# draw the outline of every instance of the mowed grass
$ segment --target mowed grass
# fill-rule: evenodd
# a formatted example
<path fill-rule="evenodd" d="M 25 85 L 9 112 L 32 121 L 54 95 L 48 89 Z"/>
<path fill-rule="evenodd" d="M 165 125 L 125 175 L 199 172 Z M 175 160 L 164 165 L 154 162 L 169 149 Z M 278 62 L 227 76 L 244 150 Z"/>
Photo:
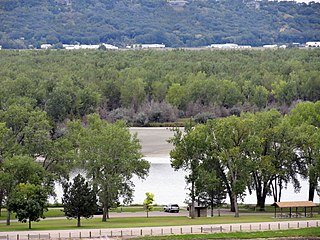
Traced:
<path fill-rule="evenodd" d="M 138 239 L 149 240 L 161 240 L 184 239 L 194 239 L 192 240 L 199 239 L 252 239 L 265 238 L 288 237 L 309 237 L 320 237 L 320 228 L 305 228 L 303 229 L 295 229 L 276 231 L 270 231 L 248 232 L 241 232 L 225 233 L 203 234 L 194 234 L 176 235 L 164 236 L 144 237 Z"/>
<path fill-rule="evenodd" d="M 123 207 L 113 208 L 109 211 L 111 212 L 115 212 L 119 213 L 124 212 L 141 212 L 146 210 L 142 207 L 144 206 L 137 206 L 135 207 Z M 46 218 L 59 217 L 63 217 L 64 215 L 63 208 L 48 208 L 48 212 L 47 210 L 44 214 Z M 6 220 L 7 216 L 7 211 L 6 209 L 2 209 L 1 213 L 0 220 Z M 154 206 L 153 211 L 163 211 L 163 207 L 155 207 Z M 15 214 L 16 213 L 12 213 L 10 218 L 14 218 Z"/>
<path fill-rule="evenodd" d="M 81 220 L 82 229 L 87 229 L 91 228 L 95 229 L 106 228 L 118 228 L 141 227 L 170 226 L 196 225 L 207 224 L 215 224 L 236 223 L 259 222 L 286 221 L 290 219 L 275 219 L 270 215 L 262 215 L 257 214 L 253 215 L 240 216 L 238 219 L 230 215 L 226 216 L 217 217 L 212 217 L 191 219 L 183 216 L 161 217 L 148 217 L 150 218 L 142 217 L 116 218 L 111 218 L 106 222 L 102 222 L 100 216 L 99 218 L 85 219 Z M 39 222 L 32 222 L 32 230 L 54 230 L 77 229 L 76 224 L 76 220 L 59 219 L 55 220 L 42 220 Z M 10 226 L 6 226 L 5 222 L 0 223 L 0 231 L 19 231 L 28 230 L 28 223 L 12 222 Z M 320 219 L 319 215 L 311 219 Z M 307 220 L 312 218 L 306 218 Z"/>

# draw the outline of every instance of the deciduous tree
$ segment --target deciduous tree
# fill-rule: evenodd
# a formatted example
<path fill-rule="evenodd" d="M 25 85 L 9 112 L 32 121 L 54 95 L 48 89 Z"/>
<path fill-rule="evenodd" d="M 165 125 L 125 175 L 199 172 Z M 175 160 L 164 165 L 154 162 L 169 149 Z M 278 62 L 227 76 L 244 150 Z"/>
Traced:
<path fill-rule="evenodd" d="M 17 217 L 20 222 L 27 222 L 28 220 L 29 229 L 31 229 L 31 221 L 40 221 L 40 218 L 44 218 L 44 211 L 46 211 L 47 202 L 48 194 L 45 188 L 40 185 L 36 185 L 28 183 L 20 183 L 11 194 L 10 199 L 8 203 L 8 209 L 15 212 Z"/>
<path fill-rule="evenodd" d="M 87 173 L 87 177 L 91 179 L 93 184 L 94 189 L 98 192 L 99 200 L 101 202 L 103 209 L 102 221 L 106 221 L 109 216 L 109 208 L 119 201 L 120 196 L 125 203 L 129 203 L 132 198 L 133 187 L 132 178 L 133 174 L 143 179 L 147 175 L 149 168 L 149 163 L 142 159 L 141 146 L 136 135 L 131 135 L 126 125 L 122 122 L 118 122 L 114 124 L 110 124 L 102 120 L 96 115 L 88 115 L 86 123 L 83 128 L 80 122 L 74 122 L 69 125 L 70 129 L 70 133 L 78 147 L 78 155 Z"/>

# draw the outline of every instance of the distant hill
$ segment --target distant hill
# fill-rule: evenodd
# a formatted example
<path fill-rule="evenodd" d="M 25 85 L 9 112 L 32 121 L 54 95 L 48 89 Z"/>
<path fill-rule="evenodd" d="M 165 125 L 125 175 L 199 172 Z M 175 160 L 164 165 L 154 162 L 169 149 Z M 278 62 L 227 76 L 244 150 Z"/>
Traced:
<path fill-rule="evenodd" d="M 78 43 L 85 44 L 111 43 L 120 47 L 137 43 L 163 43 L 169 47 L 188 47 L 203 46 L 215 43 L 227 43 L 227 42 L 257 46 L 265 44 L 301 42 L 320 40 L 320 3 L 271 2 L 267 1 L 237 0 L 40 0 L 0 0 L 0 44 L 4 48 L 19 48 L 38 47 L 43 43 L 55 44 L 56 47 L 60 47 L 61 43 L 68 44 Z"/>

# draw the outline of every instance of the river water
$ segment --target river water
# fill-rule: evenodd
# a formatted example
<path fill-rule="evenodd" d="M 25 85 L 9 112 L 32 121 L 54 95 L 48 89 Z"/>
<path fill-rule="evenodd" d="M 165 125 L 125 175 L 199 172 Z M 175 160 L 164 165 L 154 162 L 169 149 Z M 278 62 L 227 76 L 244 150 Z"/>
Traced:
<path fill-rule="evenodd" d="M 176 203 L 181 205 L 185 205 L 184 201 L 185 201 L 188 192 L 185 181 L 185 172 L 180 170 L 175 172 L 171 167 L 169 153 L 173 146 L 166 141 L 173 136 L 173 132 L 167 128 L 130 128 L 131 133 L 136 133 L 142 145 L 142 152 L 145 156 L 144 159 L 148 160 L 151 164 L 151 165 L 148 177 L 144 180 L 139 179 L 136 177 L 132 178 L 135 185 L 135 191 L 133 201 L 133 203 L 142 204 L 145 198 L 145 193 L 148 192 L 154 193 L 155 197 L 155 203 L 159 204 L 159 205 L 171 203 Z M 282 201 L 300 201 L 308 200 L 308 183 L 304 180 L 300 180 L 302 188 L 299 193 L 295 193 L 292 185 L 290 184 L 287 189 L 283 189 Z M 243 202 L 247 204 L 254 204 L 256 200 L 254 191 L 251 196 L 247 191 Z M 56 183 L 57 201 L 61 203 L 62 190 L 60 185 Z M 269 204 L 273 203 L 273 197 L 267 197 L 266 203 Z M 319 197 L 313 201 L 319 202 Z M 228 202 L 228 197 L 225 201 Z"/>

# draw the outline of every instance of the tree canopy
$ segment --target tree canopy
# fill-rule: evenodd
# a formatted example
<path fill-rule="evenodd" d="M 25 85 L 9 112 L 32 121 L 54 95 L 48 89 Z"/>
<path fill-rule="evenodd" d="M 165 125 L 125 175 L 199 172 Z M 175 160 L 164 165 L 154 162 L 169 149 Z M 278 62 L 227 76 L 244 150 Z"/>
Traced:
<path fill-rule="evenodd" d="M 40 44 L 45 43 L 53 44 L 55 48 L 59 48 L 62 44 L 97 44 L 105 42 L 121 46 L 146 43 L 163 43 L 170 47 L 185 47 L 204 46 L 214 43 L 225 43 L 229 42 L 247 45 L 260 46 L 264 44 L 305 42 L 320 39 L 319 18 L 320 4 L 315 2 L 305 3 L 299 3 L 292 1 L 256 1 L 252 0 L 238 1 L 234 0 L 214 1 L 207 1 L 188 0 L 185 5 L 183 2 L 162 0 L 155 1 L 145 0 L 113 0 L 105 1 L 101 0 L 81 1 L 66 0 L 40 1 L 5 0 L 1 2 L 0 15 L 1 28 L 0 33 L 0 44 L 5 48 L 39 48 Z"/>
<path fill-rule="evenodd" d="M 64 192 L 62 200 L 62 203 L 64 207 L 64 211 L 67 218 L 75 218 L 77 221 L 77 227 L 81 227 L 81 217 L 87 218 L 91 218 L 96 212 L 98 208 L 96 194 L 91 187 L 87 181 L 79 174 L 73 179 L 73 183 L 65 183 L 63 187 L 64 187 Z"/>

